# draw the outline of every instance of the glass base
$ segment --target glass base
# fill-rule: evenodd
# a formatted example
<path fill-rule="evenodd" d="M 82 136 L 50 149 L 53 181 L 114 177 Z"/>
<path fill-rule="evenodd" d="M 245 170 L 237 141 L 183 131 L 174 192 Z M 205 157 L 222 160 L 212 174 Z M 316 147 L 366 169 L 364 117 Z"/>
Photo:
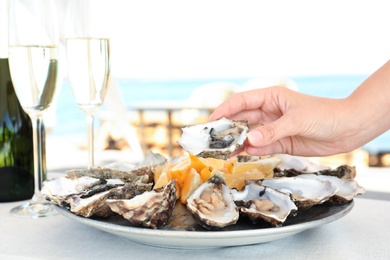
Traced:
<path fill-rule="evenodd" d="M 10 210 L 11 214 L 16 216 L 30 218 L 38 218 L 45 217 L 58 214 L 53 205 L 49 202 L 48 201 L 39 199 L 37 200 L 35 194 L 34 196 L 31 200 L 24 204 L 14 208 Z"/>

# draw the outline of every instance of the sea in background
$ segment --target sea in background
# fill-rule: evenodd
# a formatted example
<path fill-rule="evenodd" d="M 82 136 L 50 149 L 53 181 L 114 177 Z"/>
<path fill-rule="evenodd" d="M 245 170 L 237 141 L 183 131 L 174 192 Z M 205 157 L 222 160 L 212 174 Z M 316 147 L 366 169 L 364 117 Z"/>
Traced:
<path fill-rule="evenodd" d="M 184 100 L 188 98 L 194 89 L 206 83 L 220 81 L 234 83 L 241 86 L 251 78 L 243 78 L 241 79 L 205 79 L 183 80 L 147 80 L 125 79 L 115 79 L 116 83 L 122 93 L 124 103 L 128 105 L 134 102 L 157 100 Z M 55 123 L 51 128 L 51 134 L 60 135 L 67 138 L 86 138 L 86 122 L 85 115 L 75 103 L 68 81 L 64 80 L 58 96 L 55 108 Z M 357 86 L 367 78 L 367 75 L 331 75 L 329 76 L 318 76 L 290 77 L 298 85 L 298 91 L 304 93 L 312 95 L 325 97 L 340 98 L 348 96 Z M 390 151 L 390 133 L 388 131 L 363 147 L 363 148 L 373 154 L 385 151 Z M 99 122 L 95 122 L 95 127 L 98 127 Z M 101 110 L 107 109 L 104 105 Z"/>

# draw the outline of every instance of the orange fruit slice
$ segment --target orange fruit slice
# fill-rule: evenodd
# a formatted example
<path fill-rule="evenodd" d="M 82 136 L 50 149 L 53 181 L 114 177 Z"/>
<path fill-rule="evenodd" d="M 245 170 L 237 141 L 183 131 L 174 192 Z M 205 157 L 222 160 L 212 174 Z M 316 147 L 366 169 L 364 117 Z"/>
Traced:
<path fill-rule="evenodd" d="M 261 159 L 255 161 L 243 162 L 233 162 L 230 170 L 230 174 L 225 174 L 224 176 L 226 184 L 232 189 L 233 188 L 240 190 L 245 186 L 245 181 L 250 180 L 256 180 L 268 178 L 273 178 L 273 171 L 277 165 L 281 162 L 281 158 L 275 157 L 269 157 Z"/>
<path fill-rule="evenodd" d="M 180 195 L 180 202 L 184 204 L 186 204 L 188 199 L 191 195 L 203 182 L 199 173 L 193 168 L 191 168 L 187 173 L 183 185 L 181 186 Z"/>
<path fill-rule="evenodd" d="M 154 176 L 154 183 L 156 183 L 157 182 L 159 178 L 162 173 L 165 166 L 165 164 L 163 164 L 155 166 L 153 170 Z"/>
<path fill-rule="evenodd" d="M 243 162 L 235 162 L 232 164 L 231 171 L 232 174 L 237 173 L 242 173 L 254 171 L 255 172 L 261 172 L 265 174 L 269 172 L 273 171 L 274 168 L 281 163 L 281 159 L 275 156 L 271 157 L 269 157 L 260 159 L 255 161 Z"/>
<path fill-rule="evenodd" d="M 178 183 L 180 187 L 183 183 L 187 172 L 190 168 L 190 162 L 189 158 L 187 158 L 178 163 L 173 165 L 170 169 L 170 173 L 173 179 L 177 180 L 177 185 Z"/>
<path fill-rule="evenodd" d="M 172 179 L 172 177 L 169 170 L 171 166 L 172 165 L 166 164 L 165 165 L 158 177 L 157 182 L 156 180 L 153 189 L 154 187 L 154 189 L 162 187 L 168 184 Z"/>
<path fill-rule="evenodd" d="M 203 161 L 206 165 L 215 169 L 223 170 L 226 169 L 227 161 L 221 159 L 211 158 L 202 158 Z"/>
<path fill-rule="evenodd" d="M 213 158 L 203 158 L 195 156 L 191 154 L 190 153 L 191 167 L 193 168 L 199 173 L 201 173 L 204 168 L 208 168 L 217 169 L 223 172 L 228 172 L 228 168 L 227 166 L 231 163 L 226 161 L 225 160 Z"/>
<path fill-rule="evenodd" d="M 201 178 L 203 182 L 205 182 L 213 175 L 211 175 L 213 168 L 209 167 L 205 167 L 205 169 L 204 167 L 200 173 Z"/>
<path fill-rule="evenodd" d="M 267 175 L 261 172 L 257 171 L 253 171 L 249 172 L 245 172 L 228 174 L 224 174 L 223 176 L 228 187 L 231 189 L 236 188 L 234 189 L 241 190 L 245 185 L 245 181 L 249 180 L 253 180 L 264 179 Z"/>
<path fill-rule="evenodd" d="M 189 157 L 191 162 L 190 166 L 196 170 L 199 174 L 201 172 L 203 168 L 207 167 L 207 166 L 204 161 L 200 158 L 194 155 L 190 154 L 189 153 Z"/>
<path fill-rule="evenodd" d="M 153 189 L 159 188 L 164 186 L 168 184 L 171 180 L 177 180 L 177 179 L 178 178 L 174 178 L 171 173 L 171 168 L 174 166 L 170 164 L 166 164 L 159 173 L 159 171 L 157 171 L 157 176 L 155 171 L 155 178 L 157 178 L 154 183 L 155 183 Z M 181 186 L 178 181 L 176 181 L 175 188 L 176 186 L 176 196 L 178 200 L 180 196 L 180 194 Z M 179 176 L 182 178 L 184 177 Z"/>

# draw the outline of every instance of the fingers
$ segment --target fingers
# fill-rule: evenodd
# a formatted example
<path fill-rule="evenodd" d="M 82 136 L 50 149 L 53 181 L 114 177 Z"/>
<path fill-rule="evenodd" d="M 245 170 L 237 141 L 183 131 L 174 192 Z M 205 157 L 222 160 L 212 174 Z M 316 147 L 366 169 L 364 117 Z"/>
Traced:
<path fill-rule="evenodd" d="M 229 117 L 237 114 L 242 111 L 252 110 L 258 108 L 262 105 L 265 100 L 265 89 L 259 89 L 255 90 L 249 91 L 235 94 L 226 100 L 226 101 L 216 108 L 210 116 L 210 121 L 216 120 L 222 117 Z"/>
<path fill-rule="evenodd" d="M 261 156 L 277 154 L 284 154 L 289 152 L 283 151 L 283 150 L 279 143 L 272 143 L 274 144 L 262 147 L 255 147 L 249 146 L 245 148 L 245 151 L 247 154 Z"/>
<path fill-rule="evenodd" d="M 268 154 L 279 153 L 288 151 L 292 151 L 291 139 L 290 137 L 296 134 L 297 127 L 294 127 L 291 117 L 284 115 L 287 110 L 289 97 L 296 94 L 284 88 L 274 87 L 269 88 L 259 89 L 235 94 L 226 101 L 216 108 L 210 116 L 210 121 L 218 119 L 222 117 L 227 117 L 231 119 L 244 119 L 249 121 L 250 125 L 260 125 L 248 133 L 248 140 L 244 150 L 251 154 Z M 285 138 L 282 142 L 279 140 Z"/>
<path fill-rule="evenodd" d="M 276 130 L 268 130 L 264 131 L 264 125 L 251 131 L 248 135 L 248 141 L 245 147 L 245 152 L 249 154 L 256 155 L 268 155 L 284 153 L 288 154 L 292 154 L 293 152 L 292 138 L 287 135 L 284 137 L 279 138 L 275 135 L 269 135 L 265 133 L 272 131 L 278 131 Z"/>
<path fill-rule="evenodd" d="M 248 144 L 253 147 L 259 148 L 269 146 L 277 142 L 278 142 L 278 145 L 271 149 L 276 149 L 280 152 L 283 150 L 291 150 L 291 143 L 285 142 L 291 139 L 285 137 L 290 137 L 296 135 L 296 128 L 292 127 L 293 123 L 288 117 L 282 116 L 282 117 L 268 124 L 259 126 L 249 132 L 247 136 L 248 138 Z M 278 140 L 281 140 L 284 139 L 284 142 L 282 143 Z"/>
<path fill-rule="evenodd" d="M 246 120 L 248 121 L 250 126 L 256 125 L 260 123 L 258 122 L 268 122 L 268 120 L 263 120 L 262 116 L 263 112 L 261 110 L 257 109 L 255 110 L 242 111 L 228 117 L 229 119 L 234 120 Z"/>

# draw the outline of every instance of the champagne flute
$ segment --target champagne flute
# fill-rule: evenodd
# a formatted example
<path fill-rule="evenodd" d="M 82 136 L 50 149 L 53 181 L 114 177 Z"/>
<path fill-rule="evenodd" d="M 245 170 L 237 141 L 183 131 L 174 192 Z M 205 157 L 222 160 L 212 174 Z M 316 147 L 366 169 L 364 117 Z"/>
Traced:
<path fill-rule="evenodd" d="M 12 209 L 11 213 L 15 215 L 37 218 L 56 214 L 56 212 L 49 202 L 44 199 L 41 193 L 42 183 L 46 179 L 45 148 L 43 126 L 43 116 L 52 103 L 57 87 L 59 81 L 58 72 L 59 42 L 58 31 L 58 23 L 54 1 L 48 0 L 12 0 L 10 5 L 9 26 L 9 62 L 11 77 L 17 96 L 22 107 L 32 120 L 33 130 L 34 162 L 34 194 L 31 200 L 25 204 Z"/>
<path fill-rule="evenodd" d="M 99 24 L 100 21 L 104 20 L 104 16 L 100 12 L 104 12 L 104 8 L 99 1 L 93 0 L 74 0 L 69 2 L 66 24 L 66 46 L 68 70 L 68 75 L 71 87 L 77 103 L 86 115 L 88 128 L 88 168 L 94 167 L 94 117 L 96 112 L 102 105 L 107 92 L 110 73 L 110 50 L 109 39 L 105 35 Z"/>

